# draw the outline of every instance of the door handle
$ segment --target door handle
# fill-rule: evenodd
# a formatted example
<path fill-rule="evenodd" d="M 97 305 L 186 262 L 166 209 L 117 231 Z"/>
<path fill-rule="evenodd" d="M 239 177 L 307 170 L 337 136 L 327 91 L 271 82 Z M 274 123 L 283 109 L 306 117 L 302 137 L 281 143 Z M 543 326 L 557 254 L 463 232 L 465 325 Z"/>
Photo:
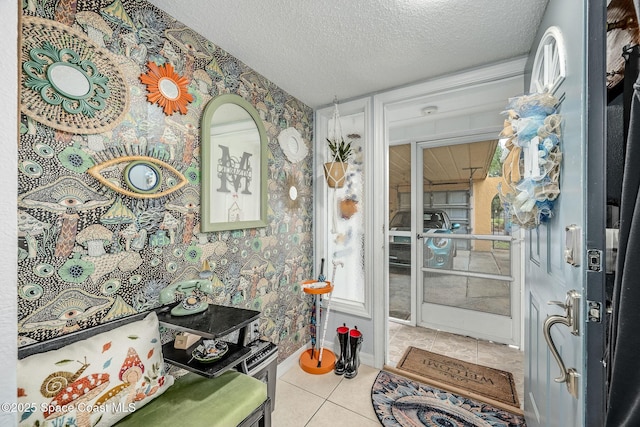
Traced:
<path fill-rule="evenodd" d="M 544 323 L 543 328 L 544 336 L 548 346 L 561 371 L 561 375 L 553 380 L 558 383 L 565 383 L 570 394 L 577 399 L 578 395 L 578 379 L 580 375 L 574 368 L 567 369 L 555 345 L 551 336 L 551 328 L 556 324 L 562 324 L 570 328 L 573 335 L 579 335 L 579 324 L 580 296 L 578 292 L 574 290 L 569 290 L 565 302 L 555 301 L 549 301 L 548 305 L 557 305 L 565 309 L 565 315 L 548 315 Z"/>

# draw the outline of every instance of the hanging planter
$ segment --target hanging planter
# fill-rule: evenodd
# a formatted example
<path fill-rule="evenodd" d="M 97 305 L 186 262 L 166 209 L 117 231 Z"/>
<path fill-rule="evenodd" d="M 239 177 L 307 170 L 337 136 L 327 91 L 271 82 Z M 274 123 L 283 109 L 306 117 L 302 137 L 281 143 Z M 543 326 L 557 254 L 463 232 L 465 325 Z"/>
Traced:
<path fill-rule="evenodd" d="M 346 179 L 346 171 L 348 167 L 348 161 L 352 154 L 351 141 L 347 142 L 342 137 L 339 141 L 327 138 L 328 145 L 332 156 L 332 161 L 324 164 L 325 177 L 330 188 L 342 188 Z"/>
<path fill-rule="evenodd" d="M 337 99 L 334 99 L 333 127 L 333 133 L 330 138 L 326 138 L 330 154 L 330 161 L 324 164 L 324 172 L 327 183 L 330 188 L 342 188 L 346 180 L 346 173 L 348 166 L 348 161 L 353 153 L 351 141 L 346 141 L 342 135 L 342 130 L 338 106 Z"/>
<path fill-rule="evenodd" d="M 326 140 L 330 154 L 329 161 L 323 164 L 324 172 L 328 187 L 334 189 L 330 209 L 332 222 L 331 233 L 337 235 L 338 225 L 337 220 L 339 215 L 342 219 L 349 219 L 357 210 L 355 203 L 347 202 L 343 205 L 338 203 L 338 194 L 344 197 L 346 192 L 346 199 L 351 199 L 350 195 L 355 174 L 347 175 L 346 173 L 349 166 L 349 161 L 354 153 L 352 146 L 353 140 L 359 139 L 360 135 L 356 133 L 347 134 L 346 139 L 343 135 L 338 107 L 337 98 L 334 102 L 333 125 L 333 133 L 329 132 L 329 136 Z M 344 187 L 348 180 L 347 191 L 334 191 L 337 189 Z"/>
<path fill-rule="evenodd" d="M 327 184 L 330 188 L 342 188 L 346 180 L 346 171 L 348 167 L 348 164 L 343 162 L 328 162 L 324 164 L 324 171 L 325 177 Z"/>

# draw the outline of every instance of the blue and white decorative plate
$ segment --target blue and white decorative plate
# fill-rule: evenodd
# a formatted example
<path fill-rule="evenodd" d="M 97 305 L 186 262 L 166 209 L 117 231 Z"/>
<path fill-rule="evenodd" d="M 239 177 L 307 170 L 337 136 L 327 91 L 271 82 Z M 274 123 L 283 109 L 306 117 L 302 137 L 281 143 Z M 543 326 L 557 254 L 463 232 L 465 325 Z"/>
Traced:
<path fill-rule="evenodd" d="M 217 340 L 203 340 L 201 344 L 196 347 L 192 352 L 193 358 L 198 361 L 204 363 L 208 363 L 216 361 L 220 359 L 223 355 L 227 353 L 228 349 L 228 345 L 226 342 Z"/>

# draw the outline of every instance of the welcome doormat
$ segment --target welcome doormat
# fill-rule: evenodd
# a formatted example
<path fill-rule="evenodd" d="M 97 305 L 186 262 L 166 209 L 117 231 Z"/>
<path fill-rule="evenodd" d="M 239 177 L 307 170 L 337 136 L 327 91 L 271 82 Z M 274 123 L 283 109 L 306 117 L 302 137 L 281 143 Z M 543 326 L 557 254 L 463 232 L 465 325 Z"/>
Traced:
<path fill-rule="evenodd" d="M 463 361 L 410 346 L 406 351 L 396 368 L 384 367 L 388 370 L 399 374 L 461 395 L 480 400 L 516 413 L 522 414 L 512 373 Z"/>
<path fill-rule="evenodd" d="M 421 383 L 383 370 L 378 375 L 371 389 L 371 396 L 374 409 L 382 425 L 389 427 L 405 426 L 450 427 L 527 427 L 524 417 L 483 402 Z"/>

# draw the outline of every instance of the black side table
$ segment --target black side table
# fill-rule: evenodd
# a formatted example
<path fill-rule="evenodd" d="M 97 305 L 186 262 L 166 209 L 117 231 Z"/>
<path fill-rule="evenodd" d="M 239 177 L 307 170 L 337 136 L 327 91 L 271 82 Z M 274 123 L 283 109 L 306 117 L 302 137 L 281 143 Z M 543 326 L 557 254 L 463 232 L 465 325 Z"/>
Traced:
<path fill-rule="evenodd" d="M 168 306 L 164 306 L 156 310 L 160 324 L 168 328 L 184 332 L 193 333 L 207 339 L 214 339 L 219 338 L 239 330 L 238 338 L 236 343 L 227 342 L 228 350 L 221 358 L 209 363 L 203 363 L 196 360 L 192 357 L 192 351 L 199 345 L 200 340 L 185 350 L 174 348 L 174 342 L 172 341 L 163 345 L 162 349 L 165 360 L 171 364 L 210 378 L 216 377 L 238 365 L 245 365 L 244 362 L 251 353 L 251 349 L 244 344 L 248 326 L 260 317 L 260 311 L 210 304 L 206 311 L 192 315 L 182 316 L 171 315 L 170 310 L 175 304 Z"/>

